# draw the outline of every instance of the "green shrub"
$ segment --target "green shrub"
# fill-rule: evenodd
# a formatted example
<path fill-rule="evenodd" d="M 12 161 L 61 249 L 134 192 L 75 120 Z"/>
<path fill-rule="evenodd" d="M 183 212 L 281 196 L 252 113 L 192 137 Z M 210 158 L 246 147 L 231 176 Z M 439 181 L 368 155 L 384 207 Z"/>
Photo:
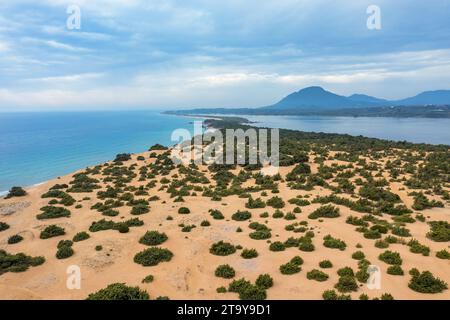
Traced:
<path fill-rule="evenodd" d="M 269 230 L 265 229 L 263 230 L 257 230 L 249 234 L 250 238 L 256 240 L 263 240 L 271 238 L 271 233 Z"/>
<path fill-rule="evenodd" d="M 267 296 L 265 289 L 255 285 L 251 285 L 246 287 L 241 291 L 239 293 L 239 299 L 244 300 L 264 300 L 268 297 Z"/>
<path fill-rule="evenodd" d="M 118 231 L 120 232 L 118 233 L 127 233 L 129 232 L 129 228 L 127 224 L 125 223 L 123 223 L 119 222 L 114 225 L 114 229 Z"/>
<path fill-rule="evenodd" d="M 286 250 L 285 249 L 285 247 L 283 243 L 279 241 L 277 241 L 272 243 L 271 243 L 269 247 L 269 250 L 272 251 L 277 252 Z"/>
<path fill-rule="evenodd" d="M 402 260 L 399 253 L 397 252 L 393 252 L 388 250 L 378 256 L 379 260 L 391 265 L 400 265 L 402 264 Z"/>
<path fill-rule="evenodd" d="M 4 231 L 10 228 L 10 227 L 7 223 L 1 222 L 0 223 L 0 232 L 3 231 Z"/>
<path fill-rule="evenodd" d="M 71 247 L 73 246 L 73 242 L 70 240 L 60 240 L 57 245 L 58 250 L 59 249 L 63 247 Z"/>
<path fill-rule="evenodd" d="M 357 251 L 352 254 L 352 258 L 356 260 L 361 260 L 365 258 L 365 254 L 361 251 Z"/>
<path fill-rule="evenodd" d="M 96 245 L 95 248 L 96 251 L 102 251 L 103 249 L 104 248 L 100 245 Z"/>
<path fill-rule="evenodd" d="M 49 225 L 51 226 L 47 226 L 40 234 L 40 239 L 46 239 L 58 236 L 66 234 L 65 233 L 65 229 L 55 225 Z"/>
<path fill-rule="evenodd" d="M 368 230 L 364 232 L 363 236 L 367 239 L 380 239 L 381 237 L 381 233 L 377 230 Z"/>
<path fill-rule="evenodd" d="M 23 237 L 17 234 L 15 235 L 14 235 L 8 238 L 8 239 L 7 243 L 10 244 L 15 244 L 21 242 L 23 239 Z"/>
<path fill-rule="evenodd" d="M 358 285 L 356 282 L 354 277 L 352 276 L 347 275 L 345 276 L 341 276 L 338 281 L 338 282 L 335 286 L 336 289 L 340 292 L 346 293 L 348 292 L 357 291 L 358 289 Z"/>
<path fill-rule="evenodd" d="M 412 277 L 408 285 L 412 290 L 422 293 L 439 293 L 447 289 L 448 287 L 447 283 L 438 278 L 434 277 L 431 272 L 427 271 L 420 273 L 416 270 L 414 270 L 418 272 L 412 272 Z"/>
<path fill-rule="evenodd" d="M 264 208 L 266 205 L 264 201 L 260 198 L 252 199 L 254 198 L 250 197 L 249 196 L 248 201 L 245 206 L 249 209 Z"/>
<path fill-rule="evenodd" d="M 329 277 L 327 274 L 317 269 L 313 269 L 307 273 L 307 279 L 311 280 L 315 280 L 321 282 L 326 281 Z"/>
<path fill-rule="evenodd" d="M 375 243 L 375 247 L 382 249 L 388 248 L 389 247 L 389 243 L 387 241 L 383 240 L 377 240 Z"/>
<path fill-rule="evenodd" d="M 106 216 L 110 216 L 111 217 L 119 215 L 119 211 L 111 209 L 106 209 L 108 210 L 102 211 L 102 215 Z"/>
<path fill-rule="evenodd" d="M 27 192 L 21 187 L 15 186 L 10 189 L 8 194 L 5 197 L 5 199 L 8 199 L 14 197 L 21 197 L 27 195 Z"/>
<path fill-rule="evenodd" d="M 150 246 L 154 246 L 159 245 L 165 242 L 168 238 L 166 234 L 164 233 L 160 233 L 157 231 L 148 231 L 140 238 L 139 243 Z"/>
<path fill-rule="evenodd" d="M 5 251 L 0 249 L 0 275 L 9 272 L 23 272 L 27 270 L 30 266 L 34 267 L 42 264 L 46 261 L 44 257 L 34 257 L 28 256 L 23 253 L 13 254 L 9 254 Z"/>
<path fill-rule="evenodd" d="M 226 293 L 227 291 L 227 289 L 223 286 L 219 287 L 216 289 L 217 294 L 218 293 Z"/>
<path fill-rule="evenodd" d="M 127 153 L 123 153 L 121 154 L 117 154 L 114 160 L 112 161 L 117 162 L 122 162 L 127 161 L 131 159 L 131 155 Z"/>
<path fill-rule="evenodd" d="M 312 219 L 325 218 L 335 218 L 340 216 L 340 209 L 331 205 L 327 205 L 319 208 L 314 211 L 310 214 L 309 213 L 308 218 Z"/>
<path fill-rule="evenodd" d="M 268 289 L 273 286 L 273 278 L 268 274 L 263 274 L 259 275 L 255 282 L 256 286 L 260 287 L 264 289 Z"/>
<path fill-rule="evenodd" d="M 173 254 L 170 250 L 162 248 L 154 247 L 152 247 L 144 250 L 136 254 L 133 261 L 144 266 L 153 266 L 157 265 L 161 262 L 167 262 L 171 260 L 173 256 Z"/>
<path fill-rule="evenodd" d="M 248 211 L 238 211 L 232 215 L 232 219 L 236 221 L 243 221 L 247 220 L 251 218 L 251 213 Z"/>
<path fill-rule="evenodd" d="M 410 231 L 406 228 L 398 226 L 396 226 L 391 229 L 392 234 L 402 237 L 407 237 L 411 236 Z"/>
<path fill-rule="evenodd" d="M 301 257 L 297 256 L 293 258 L 292 258 L 290 262 L 287 263 L 280 266 L 280 272 L 285 275 L 291 275 L 297 273 L 301 271 L 301 269 L 300 265 L 304 264 L 303 263 L 303 259 Z"/>
<path fill-rule="evenodd" d="M 211 225 L 209 221 L 207 220 L 203 220 L 200 225 L 201 226 L 203 227 L 207 227 Z"/>
<path fill-rule="evenodd" d="M 415 253 L 421 254 L 424 256 L 429 256 L 430 252 L 430 248 L 426 246 L 419 243 L 418 240 L 413 239 L 409 241 L 407 245 L 410 247 L 410 252 Z"/>
<path fill-rule="evenodd" d="M 234 277 L 235 275 L 235 270 L 229 265 L 228 264 L 224 264 L 217 267 L 215 271 L 215 276 L 227 279 L 230 279 Z"/>
<path fill-rule="evenodd" d="M 280 197 L 276 196 L 274 197 L 273 197 L 268 200 L 267 201 L 267 205 L 268 205 L 274 208 L 278 208 L 279 209 L 284 207 L 285 206 L 285 202 Z"/>
<path fill-rule="evenodd" d="M 59 247 L 56 254 L 56 258 L 59 259 L 65 259 L 71 257 L 74 253 L 74 251 L 70 246 L 64 245 L 60 247 Z"/>
<path fill-rule="evenodd" d="M 391 294 L 387 293 L 385 293 L 381 295 L 380 300 L 394 300 L 394 298 Z"/>
<path fill-rule="evenodd" d="M 345 295 L 343 294 L 339 295 L 334 291 L 336 290 L 327 290 L 323 292 L 322 297 L 325 300 L 351 300 L 351 296 L 349 295 Z"/>
<path fill-rule="evenodd" d="M 136 204 L 138 205 L 133 206 L 131 212 L 132 215 L 139 215 L 146 214 L 146 213 L 150 212 L 150 210 L 148 206 L 144 204 Z"/>
<path fill-rule="evenodd" d="M 245 289 L 251 286 L 251 283 L 245 279 L 244 278 L 240 278 L 242 279 L 234 280 L 229 284 L 228 291 L 237 293 L 241 292 Z"/>
<path fill-rule="evenodd" d="M 78 233 L 73 237 L 73 241 L 76 242 L 82 241 L 87 239 L 90 238 L 90 235 L 86 232 L 83 231 Z"/>
<path fill-rule="evenodd" d="M 337 249 L 341 250 L 341 251 L 345 250 L 346 246 L 346 243 L 343 241 L 339 239 L 334 238 L 330 235 L 328 235 L 323 238 L 324 242 L 323 245 L 328 248 Z"/>
<path fill-rule="evenodd" d="M 87 300 L 148 300 L 150 297 L 146 291 L 142 290 L 138 287 L 133 287 L 127 286 L 122 283 L 115 283 L 107 286 L 107 287 L 89 295 Z"/>
<path fill-rule="evenodd" d="M 404 272 L 402 268 L 398 265 L 391 265 L 393 266 L 389 266 L 387 270 L 387 273 L 391 275 L 404 275 Z"/>
<path fill-rule="evenodd" d="M 218 242 L 213 244 L 210 249 L 210 253 L 216 255 L 221 256 L 225 256 L 230 255 L 236 252 L 236 248 L 231 244 L 227 242 L 220 241 Z"/>
<path fill-rule="evenodd" d="M 179 214 L 188 214 L 190 213 L 190 209 L 186 207 L 180 207 L 178 211 Z"/>
<path fill-rule="evenodd" d="M 436 257 L 440 259 L 450 259 L 450 254 L 447 250 L 443 249 L 444 250 L 441 250 L 436 253 Z"/>
<path fill-rule="evenodd" d="M 214 209 L 210 209 L 209 212 L 212 217 L 216 220 L 220 220 L 224 219 L 224 217 L 222 213 L 218 210 Z"/>
<path fill-rule="evenodd" d="M 154 281 L 154 277 L 153 275 L 149 275 L 145 277 L 141 282 L 142 283 L 150 283 Z"/>
<path fill-rule="evenodd" d="M 338 269 L 337 274 L 342 277 L 343 276 L 349 276 L 354 277 L 354 272 L 352 268 L 350 267 L 345 267 Z"/>
<path fill-rule="evenodd" d="M 324 260 L 320 262 L 319 261 L 319 266 L 322 268 L 332 268 L 333 266 L 333 265 L 330 260 Z"/>
<path fill-rule="evenodd" d="M 65 208 L 61 207 L 47 206 L 41 208 L 41 211 L 43 211 L 43 213 L 36 215 L 37 219 L 41 220 L 48 219 L 52 219 L 64 217 L 70 217 L 71 214 L 70 211 Z"/>
<path fill-rule="evenodd" d="M 258 252 L 254 249 L 244 249 L 241 253 L 241 257 L 245 259 L 249 259 L 256 258 L 258 256 Z"/>
<path fill-rule="evenodd" d="M 428 223 L 431 227 L 430 231 L 427 233 L 427 237 L 432 240 L 438 242 L 446 242 L 450 241 L 450 224 L 446 221 L 433 221 Z"/>

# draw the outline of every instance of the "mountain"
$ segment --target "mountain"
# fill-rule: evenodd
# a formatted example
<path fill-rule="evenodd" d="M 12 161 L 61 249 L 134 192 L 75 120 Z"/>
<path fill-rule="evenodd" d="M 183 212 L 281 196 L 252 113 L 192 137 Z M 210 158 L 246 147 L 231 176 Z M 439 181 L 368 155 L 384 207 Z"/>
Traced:
<path fill-rule="evenodd" d="M 356 102 L 361 102 L 368 103 L 376 105 L 379 105 L 388 104 L 388 101 L 384 99 L 381 99 L 367 95 L 363 94 L 354 94 L 348 97 L 348 99 L 349 99 Z"/>
<path fill-rule="evenodd" d="M 308 109 L 313 109 L 317 110 L 322 109 L 337 109 L 361 106 L 366 106 L 367 102 L 354 101 L 344 96 L 338 95 L 331 92 L 327 91 L 320 87 L 316 86 L 312 86 L 290 94 L 274 105 L 267 107 L 271 109 L 274 108 L 281 110 L 297 108 Z"/>
<path fill-rule="evenodd" d="M 413 105 L 417 106 L 424 105 L 450 105 L 450 90 L 437 90 L 433 91 L 427 91 L 419 94 L 413 97 L 408 98 L 401 100 L 396 101 L 392 101 L 392 105 Z"/>

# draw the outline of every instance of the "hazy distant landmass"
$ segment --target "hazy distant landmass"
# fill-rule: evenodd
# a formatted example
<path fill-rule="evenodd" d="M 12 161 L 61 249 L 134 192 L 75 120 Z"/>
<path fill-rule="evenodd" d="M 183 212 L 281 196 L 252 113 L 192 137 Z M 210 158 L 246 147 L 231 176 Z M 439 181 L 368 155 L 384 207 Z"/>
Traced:
<path fill-rule="evenodd" d="M 440 118 L 450 118 L 450 90 L 446 90 L 426 91 L 415 96 L 399 100 L 387 100 L 362 94 L 354 94 L 347 97 L 333 93 L 317 86 L 312 86 L 293 93 L 283 98 L 277 103 L 273 105 L 257 108 L 201 108 L 185 110 L 172 111 L 169 113 L 182 114 L 236 114 L 259 115 L 309 115 L 342 116 L 391 117 L 417 117 Z"/>

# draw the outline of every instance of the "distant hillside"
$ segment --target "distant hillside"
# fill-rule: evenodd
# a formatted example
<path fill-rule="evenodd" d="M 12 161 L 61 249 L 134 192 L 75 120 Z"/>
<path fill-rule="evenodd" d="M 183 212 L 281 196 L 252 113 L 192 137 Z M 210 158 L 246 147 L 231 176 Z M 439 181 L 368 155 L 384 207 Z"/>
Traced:
<path fill-rule="evenodd" d="M 250 115 L 331 115 L 354 116 L 380 116 L 403 117 L 450 117 L 450 90 L 441 90 L 424 92 L 412 97 L 400 100 L 392 101 L 362 94 L 353 94 L 347 97 L 333 93 L 317 86 L 311 86 L 290 94 L 282 99 L 277 104 L 259 108 L 209 108 L 185 110 L 181 110 L 168 113 L 183 114 L 234 114 L 241 115 L 245 114 Z"/>

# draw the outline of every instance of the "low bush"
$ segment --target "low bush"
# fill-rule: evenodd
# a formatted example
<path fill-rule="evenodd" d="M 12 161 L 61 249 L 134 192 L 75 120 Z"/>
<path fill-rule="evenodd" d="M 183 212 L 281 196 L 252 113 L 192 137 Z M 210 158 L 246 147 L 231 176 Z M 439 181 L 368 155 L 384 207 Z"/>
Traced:
<path fill-rule="evenodd" d="M 363 235 L 366 239 L 380 239 L 381 237 L 381 233 L 377 230 L 368 230 L 364 232 Z"/>
<path fill-rule="evenodd" d="M 56 254 L 56 258 L 59 259 L 65 259 L 71 257 L 74 253 L 74 251 L 71 246 L 64 245 L 60 247 L 59 247 Z"/>
<path fill-rule="evenodd" d="M 147 205 L 143 204 L 139 204 L 134 206 L 133 205 L 131 212 L 132 215 L 139 215 L 146 214 L 146 213 L 150 212 L 150 208 Z"/>
<path fill-rule="evenodd" d="M 450 259 L 450 254 L 447 250 L 443 249 L 444 250 L 441 250 L 436 253 L 436 257 L 440 259 Z"/>
<path fill-rule="evenodd" d="M 391 265 L 393 266 L 389 266 L 387 270 L 387 273 L 391 275 L 404 275 L 404 272 L 402 268 L 398 265 Z"/>
<path fill-rule="evenodd" d="M 136 254 L 133 261 L 144 266 L 153 266 L 157 265 L 161 262 L 167 262 L 171 260 L 173 256 L 173 254 L 170 250 L 162 248 L 154 247 L 152 247 L 144 250 Z"/>
<path fill-rule="evenodd" d="M 402 260 L 399 253 L 397 252 L 393 252 L 388 250 L 378 256 L 379 260 L 391 265 L 400 265 L 402 264 Z"/>
<path fill-rule="evenodd" d="M 15 235 L 14 235 L 8 238 L 7 243 L 10 244 L 15 244 L 21 242 L 23 239 L 23 237 L 17 234 Z"/>
<path fill-rule="evenodd" d="M 191 212 L 189 208 L 185 207 L 180 207 L 178 211 L 179 214 L 189 214 Z"/>
<path fill-rule="evenodd" d="M 123 283 L 115 283 L 107 286 L 107 287 L 89 295 L 86 300 L 147 300 L 150 298 L 148 293 L 146 291 L 142 290 L 138 287 L 133 287 L 127 286 Z"/>
<path fill-rule="evenodd" d="M 218 210 L 214 209 L 210 209 L 209 212 L 212 217 L 216 220 L 220 220 L 224 219 L 224 217 L 222 213 Z"/>
<path fill-rule="evenodd" d="M 203 227 L 207 227 L 211 225 L 209 221 L 207 220 L 203 220 L 200 225 L 201 226 Z"/>
<path fill-rule="evenodd" d="M 323 292 L 322 297 L 325 300 L 351 300 L 351 296 L 349 295 L 345 295 L 343 294 L 339 295 L 334 291 L 336 290 L 327 290 Z"/>
<path fill-rule="evenodd" d="M 406 228 L 398 226 L 396 226 L 391 229 L 392 234 L 402 237 L 407 237 L 411 236 L 410 231 Z"/>
<path fill-rule="evenodd" d="M 241 257 L 245 259 L 249 259 L 256 258 L 258 255 L 258 251 L 257 253 L 256 249 L 244 249 L 241 253 Z"/>
<path fill-rule="evenodd" d="M 19 197 L 26 196 L 27 194 L 27 192 L 21 187 L 15 186 L 10 189 L 8 193 L 5 197 L 5 199 L 8 199 L 14 197 Z"/>
<path fill-rule="evenodd" d="M 345 293 L 355 291 L 359 290 L 358 289 L 358 285 L 354 277 L 346 275 L 347 276 L 341 276 L 338 281 L 338 282 L 335 286 L 336 289 L 340 292 Z"/>
<path fill-rule="evenodd" d="M 285 245 L 281 242 L 280 241 L 276 241 L 276 242 L 271 243 L 269 247 L 269 250 L 272 251 L 277 252 L 286 250 L 285 249 Z"/>
<path fill-rule="evenodd" d="M 66 234 L 64 228 L 62 228 L 56 225 L 49 225 L 51 226 L 47 226 L 40 234 L 40 239 L 46 239 L 58 236 Z"/>
<path fill-rule="evenodd" d="M 447 283 L 438 278 L 434 277 L 431 272 L 425 271 L 421 273 L 417 270 L 412 270 L 411 274 L 412 277 L 408 285 L 411 289 L 417 292 L 424 293 L 439 293 L 447 289 L 448 287 Z"/>
<path fill-rule="evenodd" d="M 334 238 L 330 235 L 328 235 L 323 238 L 324 242 L 323 245 L 328 248 L 337 249 L 341 250 L 341 251 L 345 250 L 346 246 L 346 243 L 343 241 L 339 239 Z"/>
<path fill-rule="evenodd" d="M 0 249 L 0 275 L 9 272 L 23 272 L 27 270 L 30 266 L 34 267 L 42 264 L 46 261 L 44 257 L 34 257 L 28 256 L 23 253 L 14 254 L 10 254 L 5 251 Z"/>
<path fill-rule="evenodd" d="M 365 254 L 361 251 L 357 251 L 352 254 L 352 258 L 356 260 L 361 260 L 365 258 Z"/>
<path fill-rule="evenodd" d="M 265 229 L 263 230 L 257 230 L 249 234 L 250 238 L 256 240 L 263 240 L 271 238 L 271 233 L 269 230 Z"/>
<path fill-rule="evenodd" d="M 70 217 L 71 214 L 69 210 L 65 208 L 61 207 L 50 206 L 46 206 L 39 209 L 44 212 L 41 212 L 43 213 L 36 215 L 37 219 L 41 220 L 48 219 L 52 219 L 64 217 Z"/>
<path fill-rule="evenodd" d="M 122 162 L 127 161 L 131 159 L 131 155 L 127 153 L 123 153 L 121 154 L 117 154 L 114 160 L 112 161 L 117 162 Z"/>
<path fill-rule="evenodd" d="M 247 220 L 251 218 L 251 213 L 248 211 L 238 211 L 232 215 L 232 219 L 236 221 L 243 221 Z"/>
<path fill-rule="evenodd" d="M 230 255 L 236 252 L 236 248 L 231 244 L 227 242 L 220 241 L 218 242 L 213 244 L 210 248 L 209 252 L 212 254 L 220 256 L 225 256 Z"/>
<path fill-rule="evenodd" d="M 297 256 L 293 258 L 289 262 L 280 266 L 280 272 L 285 275 L 291 275 L 297 273 L 301 271 L 301 267 L 300 267 L 303 263 L 303 261 L 301 257 Z"/>
<path fill-rule="evenodd" d="M 313 269 L 307 273 L 307 279 L 311 280 L 315 280 L 321 282 L 326 281 L 329 277 L 327 274 L 317 269 Z"/>
<path fill-rule="evenodd" d="M 240 279 L 236 280 L 234 280 L 229 284 L 228 289 L 229 292 L 233 292 L 237 293 L 241 292 L 245 289 L 251 286 L 251 282 L 243 278 Z"/>
<path fill-rule="evenodd" d="M 261 287 L 255 285 L 251 285 L 244 287 L 239 293 L 239 299 L 244 300 L 264 300 L 268 297 L 267 296 L 265 289 Z"/>
<path fill-rule="evenodd" d="M 319 261 L 319 266 L 322 268 L 332 268 L 333 266 L 332 262 L 329 260 L 324 260 L 320 262 Z"/>
<path fill-rule="evenodd" d="M 285 202 L 280 197 L 276 196 L 271 198 L 265 203 L 270 206 L 274 208 L 278 208 L 279 209 L 284 207 L 285 206 Z"/>
<path fill-rule="evenodd" d="M 224 264 L 217 267 L 215 271 L 215 276 L 227 279 L 230 279 L 234 277 L 235 275 L 235 270 L 229 265 L 228 264 Z"/>
<path fill-rule="evenodd" d="M 264 289 L 268 289 L 273 286 L 273 278 L 268 274 L 262 274 L 260 275 L 259 275 L 255 282 L 255 285 Z"/>
<path fill-rule="evenodd" d="M 73 237 L 73 241 L 76 242 L 82 241 L 90 238 L 90 235 L 86 232 L 83 231 L 78 233 Z"/>
<path fill-rule="evenodd" d="M 245 206 L 247 207 L 245 208 L 251 209 L 262 208 L 266 207 L 266 205 L 264 201 L 260 198 L 252 199 L 254 198 L 250 197 L 249 196 L 248 201 Z"/>
<path fill-rule="evenodd" d="M 446 242 L 450 241 L 450 224 L 446 221 L 431 221 L 433 222 L 429 222 L 429 224 L 431 228 L 429 232 L 427 233 L 427 237 L 432 240 L 438 242 Z"/>
<path fill-rule="evenodd" d="M 429 256 L 430 252 L 430 248 L 424 245 L 420 244 L 418 240 L 413 239 L 409 241 L 407 245 L 410 247 L 410 252 L 414 253 L 421 254 L 424 256 Z"/>
<path fill-rule="evenodd" d="M 325 218 L 335 218 L 340 216 L 340 209 L 331 205 L 327 205 L 319 208 L 314 211 L 310 214 L 309 213 L 308 218 L 312 219 Z"/>
<path fill-rule="evenodd" d="M 10 227 L 7 223 L 1 222 L 0 223 L 0 232 L 3 231 L 4 231 L 10 228 Z"/>
<path fill-rule="evenodd" d="M 342 277 L 343 276 L 349 276 L 354 277 L 355 275 L 353 269 L 350 267 L 344 267 L 337 270 L 337 274 Z"/>
<path fill-rule="evenodd" d="M 165 242 L 168 238 L 166 234 L 164 233 L 160 233 L 157 231 L 148 231 L 140 238 L 139 243 L 150 246 L 154 246 L 159 245 Z"/>
<path fill-rule="evenodd" d="M 145 277 L 141 282 L 142 283 L 150 283 L 154 281 L 154 277 L 153 275 L 149 275 Z"/>

